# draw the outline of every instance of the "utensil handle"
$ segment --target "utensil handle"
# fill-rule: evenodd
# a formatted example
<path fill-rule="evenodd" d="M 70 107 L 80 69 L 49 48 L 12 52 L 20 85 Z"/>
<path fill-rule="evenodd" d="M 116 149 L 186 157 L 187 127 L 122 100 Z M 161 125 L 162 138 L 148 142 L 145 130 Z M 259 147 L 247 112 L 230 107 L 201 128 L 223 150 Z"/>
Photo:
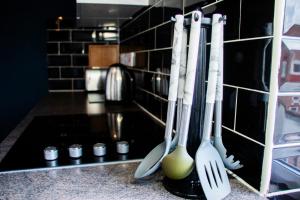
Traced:
<path fill-rule="evenodd" d="M 178 84 L 178 91 L 177 98 L 179 99 L 183 99 L 184 94 L 185 78 L 186 74 L 187 54 L 187 29 L 183 29 L 182 40 L 181 54 L 180 59 L 179 77 Z"/>
<path fill-rule="evenodd" d="M 220 24 L 222 15 L 220 14 L 215 14 L 213 15 L 212 26 L 212 33 L 211 46 L 208 77 L 208 81 L 206 99 L 205 113 L 204 124 L 202 141 L 209 140 L 210 140 L 211 130 L 212 124 L 211 126 L 212 121 L 213 111 L 215 98 L 216 96 L 216 89 L 218 73 L 219 68 L 220 46 L 220 36 L 221 28 L 222 24 L 221 23 Z"/>
<path fill-rule="evenodd" d="M 223 34 L 224 22 L 222 21 L 220 21 L 220 44 L 219 63 L 219 71 L 217 79 L 216 93 L 215 110 L 215 122 L 214 131 L 216 139 L 217 137 L 221 138 L 222 126 L 222 109 L 223 91 L 223 54 L 224 50 L 223 45 Z"/>
<path fill-rule="evenodd" d="M 182 41 L 183 25 L 184 19 L 183 15 L 176 15 L 175 18 L 176 20 L 174 28 L 174 33 L 172 51 L 172 58 L 171 67 L 170 80 L 169 91 L 168 100 L 171 101 L 176 101 L 177 96 L 178 82 L 179 75 L 180 61 L 180 56 Z"/>
<path fill-rule="evenodd" d="M 223 32 L 224 22 L 222 21 L 220 21 L 220 32 L 219 37 L 220 35 L 219 53 L 219 65 L 217 77 L 216 95 L 216 101 L 222 101 L 223 99 L 223 51 L 224 53 L 223 46 Z"/>
<path fill-rule="evenodd" d="M 194 88 L 196 69 L 197 63 L 198 51 L 200 36 L 201 19 L 202 13 L 199 11 L 196 11 L 192 12 L 191 26 L 190 35 L 189 45 L 188 58 L 187 64 L 186 79 L 184 89 L 184 97 L 183 104 L 187 105 L 191 105 L 192 104 Z"/>

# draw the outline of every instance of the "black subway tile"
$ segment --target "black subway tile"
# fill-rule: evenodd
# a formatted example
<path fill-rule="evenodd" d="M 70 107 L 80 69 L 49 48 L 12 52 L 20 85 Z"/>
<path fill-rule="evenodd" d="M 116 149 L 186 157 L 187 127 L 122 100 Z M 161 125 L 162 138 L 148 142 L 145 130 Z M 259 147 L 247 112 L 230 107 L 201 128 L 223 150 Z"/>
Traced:
<path fill-rule="evenodd" d="M 85 88 L 85 80 L 73 80 L 73 84 L 74 90 L 84 90 Z"/>
<path fill-rule="evenodd" d="M 232 129 L 234 128 L 234 119 L 236 103 L 236 89 L 229 87 L 225 87 L 224 85 L 223 90 L 223 101 L 222 106 L 223 104 L 222 115 L 222 123 L 223 125 Z"/>
<path fill-rule="evenodd" d="M 156 48 L 160 48 L 171 47 L 171 44 L 173 32 L 173 23 L 169 22 L 171 23 L 164 24 L 164 25 L 157 28 L 156 31 Z"/>
<path fill-rule="evenodd" d="M 224 83 L 249 88 L 266 91 L 268 91 L 270 78 L 271 56 L 272 48 L 272 44 L 271 39 L 258 39 L 260 40 L 240 41 L 242 42 L 224 43 Z"/>
<path fill-rule="evenodd" d="M 50 55 L 52 56 L 48 56 L 48 65 L 51 66 L 69 66 L 71 63 L 71 57 L 67 55 L 61 56 L 63 55 L 57 56 L 56 56 Z"/>
<path fill-rule="evenodd" d="M 197 10 L 202 10 L 200 9 L 204 6 L 206 6 L 212 3 L 215 3 L 215 0 L 197 0 L 199 1 L 191 0 L 184 0 L 185 9 L 185 13 L 192 12 L 190 11 Z"/>
<path fill-rule="evenodd" d="M 163 21 L 163 16 L 164 12 L 163 7 L 163 1 L 161 1 L 161 2 L 157 4 L 153 7 L 150 10 L 150 28 L 159 25 L 157 24 L 161 24 Z"/>
<path fill-rule="evenodd" d="M 88 64 L 88 56 L 86 55 L 74 55 L 72 56 L 73 62 L 73 66 L 87 66 Z"/>
<path fill-rule="evenodd" d="M 142 52 L 140 53 L 136 53 L 136 67 L 145 69 L 146 71 L 148 68 L 148 52 Z"/>
<path fill-rule="evenodd" d="M 72 40 L 75 41 L 96 41 L 96 37 L 95 40 L 92 36 L 93 32 L 93 30 L 88 30 L 84 31 L 72 31 Z M 97 34 L 94 35 L 97 37 Z"/>
<path fill-rule="evenodd" d="M 272 22 L 273 24 L 274 8 L 274 0 L 263 0 L 265 1 L 258 0 L 244 1 L 246 0 L 242 1 L 241 28 L 241 38 L 257 37 L 264 36 L 268 36 L 273 34 L 272 31 L 273 27 Z"/>
<path fill-rule="evenodd" d="M 69 31 L 63 30 L 57 31 L 53 30 L 49 30 L 47 31 L 48 37 L 48 41 L 70 41 L 70 37 L 68 36 L 70 36 Z"/>
<path fill-rule="evenodd" d="M 48 78 L 60 78 L 59 68 L 48 68 Z"/>
<path fill-rule="evenodd" d="M 60 53 L 69 53 L 69 54 L 73 53 L 82 54 L 80 53 L 85 52 L 84 48 L 82 44 L 83 43 L 61 43 L 60 46 Z"/>
<path fill-rule="evenodd" d="M 47 43 L 47 53 L 50 54 L 58 54 L 59 53 L 58 50 L 58 43 Z"/>
<path fill-rule="evenodd" d="M 237 131 L 259 142 L 264 143 L 265 141 L 266 126 L 267 120 L 267 116 L 268 100 L 269 96 L 266 94 L 259 93 L 240 89 L 238 92 L 237 106 L 236 123 L 236 131 Z"/>
<path fill-rule="evenodd" d="M 72 80 L 49 80 L 48 83 L 49 90 L 71 90 L 72 88 Z"/>
<path fill-rule="evenodd" d="M 223 135 L 222 133 L 223 141 L 224 145 L 227 150 L 227 156 L 234 155 L 234 160 L 239 160 L 244 167 L 240 169 L 234 171 L 236 174 L 252 186 L 258 190 L 259 190 L 260 186 L 262 170 L 263 159 L 264 153 L 264 147 L 238 135 L 226 129 L 222 129 Z"/>
<path fill-rule="evenodd" d="M 149 70 L 152 71 L 160 71 L 161 73 L 163 61 L 163 51 L 152 51 L 150 52 L 149 63 Z"/>
<path fill-rule="evenodd" d="M 84 76 L 84 69 L 82 68 L 71 68 L 67 67 L 69 68 L 61 68 L 61 77 L 64 78 L 83 78 Z"/>

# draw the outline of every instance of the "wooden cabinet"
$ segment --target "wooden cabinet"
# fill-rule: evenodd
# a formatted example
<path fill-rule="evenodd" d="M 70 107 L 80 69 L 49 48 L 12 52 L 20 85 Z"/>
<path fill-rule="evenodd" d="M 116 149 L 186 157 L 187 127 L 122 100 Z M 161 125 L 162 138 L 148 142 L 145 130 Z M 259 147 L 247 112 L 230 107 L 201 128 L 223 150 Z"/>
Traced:
<path fill-rule="evenodd" d="M 89 68 L 98 67 L 107 67 L 112 64 L 120 62 L 119 61 L 119 45 L 89 45 Z"/>

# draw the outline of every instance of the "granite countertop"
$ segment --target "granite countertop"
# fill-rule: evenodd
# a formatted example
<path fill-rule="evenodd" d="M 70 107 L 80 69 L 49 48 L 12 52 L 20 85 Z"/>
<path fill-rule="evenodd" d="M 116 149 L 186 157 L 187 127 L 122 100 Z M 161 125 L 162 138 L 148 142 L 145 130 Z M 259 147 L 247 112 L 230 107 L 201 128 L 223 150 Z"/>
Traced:
<path fill-rule="evenodd" d="M 133 178 L 133 174 L 138 164 L 136 161 L 113 164 L 105 163 L 87 166 L 77 166 L 69 168 L 56 168 L 40 170 L 34 170 L 23 172 L 0 173 L 0 199 L 12 199 L 16 200 L 23 199 L 29 200 L 34 199 L 61 199 L 68 200 L 85 199 L 89 200 L 96 199 L 182 199 L 171 194 L 165 190 L 162 184 L 162 174 L 160 172 L 148 179 L 141 181 L 137 181 Z M 35 116 L 43 115 L 64 114 L 83 114 L 81 113 L 92 114 L 103 113 L 107 110 L 119 109 L 118 106 L 107 107 L 102 103 L 97 103 L 89 104 L 85 94 L 60 94 L 51 94 L 41 101 L 8 136 L 0 145 L 0 162 L 26 127 Z M 229 200 L 234 200 L 239 199 L 244 200 L 265 199 L 250 190 L 235 179 L 230 180 L 232 190 L 231 194 L 224 199 Z M 124 109 L 136 109 L 133 106 Z"/>

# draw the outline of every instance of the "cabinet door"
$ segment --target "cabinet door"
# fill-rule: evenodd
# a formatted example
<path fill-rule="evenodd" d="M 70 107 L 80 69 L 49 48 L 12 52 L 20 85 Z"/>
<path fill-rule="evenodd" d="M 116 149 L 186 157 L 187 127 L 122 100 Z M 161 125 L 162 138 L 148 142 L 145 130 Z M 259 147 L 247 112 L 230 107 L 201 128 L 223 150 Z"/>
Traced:
<path fill-rule="evenodd" d="M 95 67 L 107 67 L 112 64 L 120 62 L 119 61 L 119 45 L 89 45 L 89 66 L 90 68 Z"/>

